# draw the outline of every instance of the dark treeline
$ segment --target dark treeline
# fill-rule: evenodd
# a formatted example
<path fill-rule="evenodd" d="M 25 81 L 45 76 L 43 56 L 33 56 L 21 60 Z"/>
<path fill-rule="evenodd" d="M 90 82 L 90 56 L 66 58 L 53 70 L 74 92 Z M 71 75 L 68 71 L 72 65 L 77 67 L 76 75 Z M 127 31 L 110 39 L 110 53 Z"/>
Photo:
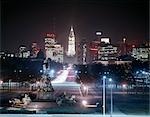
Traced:
<path fill-rule="evenodd" d="M 112 78 L 114 83 L 119 84 L 124 83 L 131 84 L 135 84 L 135 80 L 134 78 L 136 71 L 142 70 L 147 71 L 149 70 L 149 64 L 148 60 L 147 62 L 136 61 L 132 61 L 132 63 L 118 64 L 119 65 L 115 64 L 107 65 L 107 66 L 100 64 L 96 64 L 82 65 L 78 65 L 76 66 L 76 70 L 78 70 L 78 75 L 83 82 L 89 83 L 94 82 L 98 82 L 102 81 L 102 77 L 105 75 L 108 78 Z"/>
<path fill-rule="evenodd" d="M 38 58 L 39 59 L 35 58 L 26 58 L 6 57 L 5 59 L 1 58 L 0 61 L 1 69 L 0 67 L 1 80 L 6 81 L 8 81 L 10 79 L 13 81 L 28 81 L 34 78 L 36 78 L 41 77 L 41 76 L 43 73 L 43 65 L 44 59 Z M 51 69 L 55 69 L 55 71 L 59 70 L 63 68 L 63 65 L 60 63 L 59 63 L 49 60 L 48 63 L 50 64 L 48 64 Z"/>

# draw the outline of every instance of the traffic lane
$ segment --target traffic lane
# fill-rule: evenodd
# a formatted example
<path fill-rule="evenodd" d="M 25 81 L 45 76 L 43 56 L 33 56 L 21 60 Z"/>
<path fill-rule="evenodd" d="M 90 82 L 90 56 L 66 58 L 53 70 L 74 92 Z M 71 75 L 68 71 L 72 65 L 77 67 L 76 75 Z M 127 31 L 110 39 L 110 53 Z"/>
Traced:
<path fill-rule="evenodd" d="M 69 82 L 75 82 L 76 80 L 76 73 L 75 75 L 74 70 L 70 70 L 68 73 L 68 75 L 66 81 Z"/>
<path fill-rule="evenodd" d="M 74 96 L 79 97 L 80 96 L 79 89 L 76 87 L 72 88 L 68 87 L 70 88 L 66 87 L 58 87 L 56 88 L 55 86 L 55 92 L 56 90 L 55 97 L 57 97 L 64 93 L 65 91 L 66 95 L 71 95 L 69 96 L 74 95 L 76 95 Z"/>
<path fill-rule="evenodd" d="M 63 70 L 62 73 L 59 74 L 55 79 L 50 82 L 52 83 L 62 83 L 66 81 L 68 74 L 69 71 L 67 70 Z"/>
<path fill-rule="evenodd" d="M 56 102 L 31 102 L 30 104 L 26 106 L 26 109 L 36 109 L 40 110 L 52 108 L 57 107 L 57 106 Z"/>
<path fill-rule="evenodd" d="M 9 110 L 10 110 L 10 109 L 11 108 L 11 110 L 13 110 L 15 111 L 11 111 L 13 113 L 17 112 L 16 110 L 20 109 L 31 111 L 36 111 L 36 113 L 41 113 L 41 115 L 44 111 L 44 113 L 59 114 L 65 114 L 63 113 L 67 114 L 71 113 L 73 114 L 84 113 L 84 114 L 91 113 L 89 114 L 95 113 L 99 113 L 99 107 L 98 109 L 96 108 L 88 108 L 83 106 L 82 103 L 81 104 L 78 100 L 77 103 L 72 105 L 68 105 L 67 103 L 67 105 L 59 106 L 55 103 L 53 102 L 30 102 L 32 103 L 28 105 L 28 106 L 20 108 L 10 107 L 6 108 L 3 109 Z M 23 114 L 23 111 L 22 112 Z"/>
<path fill-rule="evenodd" d="M 67 77 L 66 81 L 69 82 L 75 82 L 75 76 L 67 76 Z"/>
<path fill-rule="evenodd" d="M 59 106 L 55 103 L 57 102 L 32 102 L 25 108 L 28 110 L 34 111 L 32 110 L 41 111 L 46 111 L 46 113 L 56 114 L 67 113 L 73 113 L 73 114 L 77 113 L 75 114 L 80 113 L 93 113 L 100 112 L 99 107 L 98 109 L 96 108 L 87 108 L 83 106 L 81 100 L 77 99 L 76 101 L 78 101 L 74 104 L 68 105 L 69 104 L 64 104 L 61 106 Z"/>

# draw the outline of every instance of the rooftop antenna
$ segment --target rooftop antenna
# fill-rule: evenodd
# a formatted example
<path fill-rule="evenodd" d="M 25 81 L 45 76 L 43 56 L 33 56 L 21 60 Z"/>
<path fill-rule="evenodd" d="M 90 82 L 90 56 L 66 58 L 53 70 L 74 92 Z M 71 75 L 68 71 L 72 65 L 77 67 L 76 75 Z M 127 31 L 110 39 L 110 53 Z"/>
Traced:
<path fill-rule="evenodd" d="M 55 17 L 53 17 L 52 22 L 52 30 L 54 34 L 56 33 L 55 26 Z"/>

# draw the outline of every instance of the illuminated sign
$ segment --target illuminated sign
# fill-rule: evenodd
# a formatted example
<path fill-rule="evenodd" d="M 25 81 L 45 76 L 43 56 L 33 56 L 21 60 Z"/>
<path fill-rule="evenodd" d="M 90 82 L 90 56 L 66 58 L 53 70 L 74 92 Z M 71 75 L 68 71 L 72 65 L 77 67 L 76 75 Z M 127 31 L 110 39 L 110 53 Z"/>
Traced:
<path fill-rule="evenodd" d="M 108 43 L 110 43 L 110 38 L 101 38 L 101 42 Z"/>
<path fill-rule="evenodd" d="M 102 32 L 96 32 L 96 35 L 102 35 Z"/>
<path fill-rule="evenodd" d="M 55 34 L 51 33 L 52 34 L 47 33 L 46 36 L 48 37 L 55 38 L 56 37 Z"/>

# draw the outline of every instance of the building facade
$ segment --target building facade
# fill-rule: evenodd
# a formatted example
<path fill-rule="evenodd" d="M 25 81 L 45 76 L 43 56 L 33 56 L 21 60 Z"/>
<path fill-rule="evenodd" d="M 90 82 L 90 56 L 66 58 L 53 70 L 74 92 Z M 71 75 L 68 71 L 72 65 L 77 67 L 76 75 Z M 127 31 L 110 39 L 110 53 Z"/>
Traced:
<path fill-rule="evenodd" d="M 88 61 L 90 62 L 94 61 L 98 59 L 98 49 L 100 46 L 100 41 L 92 41 L 89 45 L 89 52 Z"/>
<path fill-rule="evenodd" d="M 107 45 L 101 46 L 99 47 L 98 52 L 98 60 L 105 61 L 117 60 L 117 47 L 114 46 L 110 44 L 105 44 Z"/>
<path fill-rule="evenodd" d="M 64 53 L 64 48 L 60 45 L 62 44 L 58 44 L 55 39 L 55 35 L 53 34 L 47 34 L 45 38 L 45 49 L 46 59 L 50 58 L 52 60 L 56 62 L 58 62 L 63 63 L 64 59 L 64 55 L 63 57 Z"/>
<path fill-rule="evenodd" d="M 110 38 L 106 37 L 102 37 L 100 40 L 101 44 L 102 43 L 108 44 L 106 43 L 110 44 Z"/>
<path fill-rule="evenodd" d="M 0 58 L 5 59 L 7 57 L 18 57 L 14 55 L 16 54 L 12 53 L 8 53 L 1 51 L 0 52 Z"/>
<path fill-rule="evenodd" d="M 30 49 L 31 54 L 30 52 L 30 58 L 36 58 L 38 53 L 40 49 L 38 46 L 39 45 L 35 42 L 33 42 L 31 46 L 31 51 Z"/>
<path fill-rule="evenodd" d="M 27 50 L 26 46 L 23 46 L 23 45 L 19 47 L 19 51 L 18 56 L 20 58 L 29 58 L 30 56 L 30 51 Z"/>
<path fill-rule="evenodd" d="M 150 52 L 150 48 L 146 47 L 140 47 L 138 48 L 133 48 L 132 51 L 132 58 L 133 56 L 136 60 L 147 61 L 149 60 Z"/>

